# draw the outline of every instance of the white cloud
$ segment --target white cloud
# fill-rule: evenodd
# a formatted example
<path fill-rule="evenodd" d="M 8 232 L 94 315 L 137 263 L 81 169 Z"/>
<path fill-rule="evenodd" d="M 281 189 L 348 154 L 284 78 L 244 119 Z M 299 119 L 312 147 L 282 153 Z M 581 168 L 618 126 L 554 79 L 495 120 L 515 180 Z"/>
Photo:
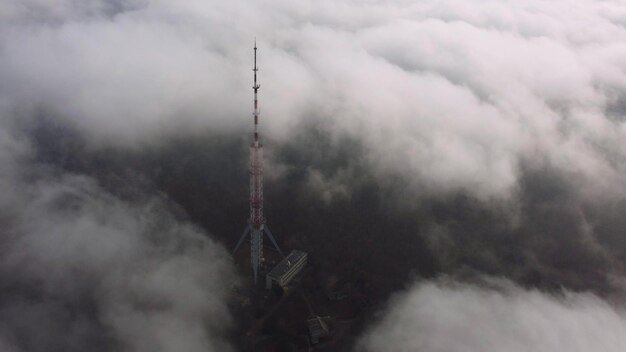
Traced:
<path fill-rule="evenodd" d="M 418 2 L 306 2 L 266 1 L 255 3 L 236 1 L 209 3 L 199 1 L 91 2 L 82 5 L 66 0 L 52 5 L 36 1 L 5 3 L 2 8 L 0 79 L 0 98 L 14 108 L 44 110 L 70 120 L 101 142 L 128 145 L 141 144 L 172 133 L 240 128 L 247 125 L 250 114 L 251 44 L 256 35 L 260 45 L 262 133 L 285 141 L 303 119 L 322 118 L 337 135 L 347 134 L 365 142 L 368 159 L 374 162 L 381 177 L 401 174 L 419 189 L 437 192 L 464 189 L 482 198 L 509 197 L 516 189 L 521 159 L 551 164 L 576 177 L 587 196 L 624 194 L 626 188 L 619 175 L 624 171 L 623 118 L 607 116 L 607 110 L 624 96 L 626 51 L 625 7 L 618 2 L 578 1 L 575 5 L 565 1 L 486 1 L 458 0 Z"/>
<path fill-rule="evenodd" d="M 500 282 L 494 287 L 488 288 L 451 282 L 426 282 L 417 285 L 394 300 L 389 310 L 360 341 L 358 349 L 368 351 L 470 352 L 487 351 L 499 351 L 514 352 L 518 351 L 555 352 L 598 351 L 611 352 L 623 351 L 626 347 L 626 317 L 621 309 L 615 307 L 593 294 L 564 292 L 558 295 L 552 295 L 533 290 L 528 290 L 515 286 L 509 282 Z"/>

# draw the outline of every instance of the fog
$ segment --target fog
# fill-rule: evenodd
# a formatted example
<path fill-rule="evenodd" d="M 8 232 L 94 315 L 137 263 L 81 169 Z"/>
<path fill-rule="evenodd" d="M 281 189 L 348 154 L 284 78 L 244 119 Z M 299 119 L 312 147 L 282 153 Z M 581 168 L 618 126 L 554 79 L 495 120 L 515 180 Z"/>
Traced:
<path fill-rule="evenodd" d="M 515 352 L 516 342 L 535 335 L 517 312 L 538 309 L 527 301 L 536 300 L 559 316 L 572 316 L 586 324 L 586 316 L 597 316 L 608 324 L 606 340 L 624 328 L 620 311 L 605 299 L 621 293 L 626 244 L 623 233 L 626 189 L 625 172 L 626 7 L 618 1 L 472 1 L 259 1 L 69 1 L 8 0 L 0 4 L 0 120 L 2 275 L 7 294 L 0 302 L 2 343 L 19 351 L 96 349 L 133 351 L 223 349 L 229 344 L 221 321 L 228 320 L 225 289 L 236 279 L 223 246 L 232 247 L 245 223 L 247 207 L 246 145 L 251 128 L 252 94 L 252 47 L 255 37 L 259 46 L 261 137 L 266 146 L 266 212 L 270 226 L 285 248 L 305 248 L 323 269 L 371 284 L 372 295 L 384 303 L 395 291 L 405 299 L 392 299 L 382 320 L 362 339 L 361 349 L 379 350 L 377 336 L 410 335 L 397 350 L 437 350 L 438 337 L 410 333 L 433 319 L 420 309 L 402 309 L 432 299 L 447 304 L 463 296 L 482 308 L 440 323 L 503 320 L 493 309 L 512 315 L 512 331 L 498 331 L 484 343 Z M 512 281 L 506 288 L 487 289 L 469 284 L 413 283 L 445 274 L 463 281 L 491 275 Z M 554 336 L 580 335 L 582 347 L 605 336 L 581 332 L 556 317 L 541 319 Z M 474 332 L 460 328 L 456 343 L 475 341 Z M 544 343 L 554 350 L 576 350 L 573 346 Z M 404 318 L 404 330 L 392 326 Z M 49 320 L 63 322 L 48 328 Z"/>

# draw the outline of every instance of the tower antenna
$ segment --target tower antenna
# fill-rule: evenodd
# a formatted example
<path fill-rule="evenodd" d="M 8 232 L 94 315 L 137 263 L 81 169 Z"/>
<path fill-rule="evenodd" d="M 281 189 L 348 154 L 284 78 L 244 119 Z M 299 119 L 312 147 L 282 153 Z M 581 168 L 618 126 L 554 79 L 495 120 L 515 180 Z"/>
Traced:
<path fill-rule="evenodd" d="M 249 201 L 250 213 L 248 224 L 245 228 L 233 252 L 236 252 L 248 235 L 250 235 L 250 257 L 254 283 L 256 284 L 258 275 L 264 260 L 263 253 L 263 234 L 265 233 L 269 238 L 274 246 L 282 256 L 284 256 L 271 232 L 266 224 L 266 220 L 263 215 L 263 146 L 260 142 L 258 128 L 260 113 L 258 105 L 258 91 L 260 86 L 257 82 L 257 46 L 255 37 L 254 52 L 254 65 L 253 69 L 254 75 L 254 108 L 253 112 L 254 126 L 254 135 L 253 141 L 250 145 L 250 161 L 249 165 L 250 179 L 250 197 Z"/>

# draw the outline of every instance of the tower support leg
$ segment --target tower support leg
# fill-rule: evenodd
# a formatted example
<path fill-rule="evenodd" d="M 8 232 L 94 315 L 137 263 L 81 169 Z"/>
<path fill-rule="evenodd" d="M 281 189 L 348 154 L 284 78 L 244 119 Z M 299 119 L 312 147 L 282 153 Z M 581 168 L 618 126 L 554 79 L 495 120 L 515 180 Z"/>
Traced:
<path fill-rule="evenodd" d="M 261 262 L 263 246 L 262 242 L 263 240 L 262 229 L 251 228 L 251 264 L 253 271 L 253 276 L 254 284 L 258 283 L 257 282 L 258 272 L 260 268 Z"/>
<path fill-rule="evenodd" d="M 267 235 L 271 241 L 282 257 L 284 257 L 284 255 L 280 248 L 279 247 L 274 237 L 269 229 L 269 228 L 266 224 L 264 227 L 264 230 Z"/>
<path fill-rule="evenodd" d="M 247 225 L 244 230 L 238 242 L 233 251 L 233 254 L 235 254 L 247 236 L 250 230 L 250 226 L 248 225 Z"/>

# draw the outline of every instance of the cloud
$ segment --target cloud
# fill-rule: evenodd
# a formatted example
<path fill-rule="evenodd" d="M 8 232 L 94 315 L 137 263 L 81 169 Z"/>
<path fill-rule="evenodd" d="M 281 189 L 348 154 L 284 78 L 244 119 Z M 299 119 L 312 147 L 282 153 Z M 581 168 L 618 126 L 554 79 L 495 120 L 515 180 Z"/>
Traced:
<path fill-rule="evenodd" d="M 179 239 L 202 237 L 200 230 L 174 219 L 160 224 L 162 206 L 150 196 L 130 203 L 100 188 L 103 168 L 118 177 L 136 173 L 183 205 L 196 223 L 239 227 L 243 217 L 230 215 L 230 209 L 245 209 L 245 196 L 233 196 L 234 183 L 245 185 L 245 155 L 239 148 L 251 128 L 251 45 L 256 35 L 259 44 L 261 131 L 268 153 L 268 199 L 268 213 L 294 243 L 303 243 L 321 259 L 343 258 L 341 242 L 360 249 L 336 269 L 394 283 L 378 286 L 385 293 L 401 285 L 412 270 L 425 274 L 471 270 L 505 276 L 528 285 L 603 290 L 609 274 L 622 271 L 624 258 L 623 223 L 626 159 L 624 118 L 626 79 L 626 8 L 619 1 L 480 1 L 472 0 L 420 1 L 258 1 L 137 1 L 9 0 L 0 5 L 0 173 L 5 215 L 0 220 L 8 230 L 7 244 L 22 243 L 24 259 L 9 257 L 17 262 L 51 265 L 53 277 L 34 272 L 26 285 L 51 296 L 83 295 L 84 288 L 57 284 L 88 260 L 113 293 L 90 299 L 121 314 L 85 318 L 87 328 L 75 334 L 116 343 L 132 341 L 134 349 L 152 348 L 144 337 L 162 329 L 188 332 L 195 347 L 221 340 L 183 327 L 183 321 L 205 321 L 196 317 L 182 319 L 189 308 L 176 299 L 170 280 L 177 268 L 196 276 L 185 260 L 179 262 L 170 242 L 152 237 L 151 225 Z M 170 312 L 143 318 L 123 314 L 136 289 L 130 278 L 102 272 L 102 268 L 123 263 L 147 272 L 139 286 L 155 299 L 147 305 L 161 307 L 163 295 L 172 299 Z M 29 319 L 52 316 L 66 308 L 53 304 L 34 311 Z M 208 240 L 208 263 L 187 252 L 200 267 L 221 261 Z M 93 229 L 108 234 L 84 238 L 75 231 Z M 88 250 L 105 237 L 104 252 Z M 76 132 L 74 137 L 58 134 L 57 126 Z M 227 243 L 235 230 L 216 234 Z M 64 238 L 77 247 L 56 247 Z M 127 256 L 110 265 L 116 252 Z M 74 151 L 71 138 L 82 141 Z M 211 206 L 218 193 L 220 208 Z M 191 282 L 185 292 L 198 292 Z M 199 310 L 218 309 L 219 303 Z"/>
<path fill-rule="evenodd" d="M 83 142 L 77 152 L 61 147 L 53 163 L 67 165 L 76 160 L 92 168 L 79 170 L 100 179 L 99 166 L 114 147 L 121 162 L 131 150 L 142 154 L 141 162 L 168 148 L 179 163 L 167 167 L 179 171 L 184 163 L 195 163 L 179 140 L 232 138 L 231 149 L 206 147 L 207 162 L 232 159 L 217 171 L 212 164 L 199 164 L 196 187 L 169 187 L 169 195 L 183 203 L 196 222 L 241 222 L 221 209 L 213 219 L 198 190 L 235 189 L 222 180 L 246 163 L 233 135 L 241 136 L 240 146 L 250 131 L 252 39 L 256 36 L 259 43 L 261 132 L 267 148 L 267 179 L 274 188 L 320 196 L 325 207 L 345 203 L 356 219 L 366 210 L 385 229 L 393 229 L 397 221 L 389 208 L 409 218 L 400 242 L 424 236 L 439 267 L 456 268 L 461 264 L 526 281 L 530 271 L 547 274 L 547 281 L 566 282 L 585 287 L 608 270 L 619 270 L 621 257 L 617 215 L 625 190 L 624 108 L 625 11 L 619 2 L 580 1 L 574 6 L 564 1 L 447 1 L 405 2 L 318 1 L 295 4 L 283 1 L 246 2 L 90 1 L 79 4 L 61 0 L 51 3 L 34 0 L 1 4 L 0 45 L 0 111 L 4 120 L 16 120 L 29 131 L 43 115 L 53 125 L 75 130 Z M 164 166 L 158 165 L 141 175 L 163 188 L 176 182 L 162 180 Z M 50 132 L 47 140 L 39 141 L 37 152 L 45 155 L 61 137 Z M 128 165 L 116 175 L 135 172 L 144 166 Z M 192 184 L 188 173 L 176 173 L 187 178 L 179 183 Z M 304 184 L 296 183 L 304 169 Z M 583 269 L 587 275 L 572 275 Z"/>
<path fill-rule="evenodd" d="M 3 195 L 0 201 L 0 321 L 0 345 L 3 350 L 20 352 L 33 351 L 222 351 L 231 349 L 223 336 L 232 321 L 226 305 L 227 291 L 235 279 L 229 254 L 196 226 L 175 216 L 167 199 L 152 194 L 141 194 L 131 199 L 122 200 L 103 190 L 92 178 L 63 172 L 52 166 L 32 161 L 32 150 L 26 141 L 14 138 L 7 131 L 15 132 L 4 125 L 2 142 L 0 184 Z"/>
<path fill-rule="evenodd" d="M 166 135 L 239 129 L 249 123 L 251 40 L 257 35 L 260 44 L 262 133 L 283 142 L 308 119 L 325 123 L 335 136 L 351 136 L 364 142 L 366 156 L 381 179 L 398 175 L 411 180 L 413 192 L 441 193 L 466 191 L 484 199 L 512 197 L 519 186 L 521 162 L 553 166 L 568 172 L 581 184 L 581 192 L 589 197 L 623 195 L 625 188 L 621 177 L 626 151 L 620 142 L 624 137 L 621 104 L 626 86 L 623 63 L 626 58 L 624 17 L 625 9 L 617 2 L 582 1 L 573 6 L 567 2 L 477 2 L 469 0 L 383 3 L 351 1 L 290 4 L 283 1 L 268 1 L 252 4 L 236 1 L 207 4 L 196 1 L 174 2 L 154 1 L 91 1 L 81 5 L 66 0 L 51 4 L 35 1 L 5 3 L 0 12 L 5 20 L 0 35 L 3 52 L 0 75 L 4 83 L 0 95 L 15 109 L 43 108 L 71 121 L 101 143 L 135 146 L 154 142 Z"/>
<path fill-rule="evenodd" d="M 421 351 L 425 352 L 446 351 L 484 351 L 497 350 L 510 352 L 523 351 L 566 351 L 570 352 L 596 350 L 610 352 L 623 350 L 626 346 L 626 318 L 623 310 L 592 294 L 564 292 L 557 294 L 549 294 L 522 288 L 506 281 L 497 281 L 488 287 L 441 280 L 433 282 L 423 282 L 397 297 L 383 316 L 360 341 L 357 350 L 370 351 Z"/>

